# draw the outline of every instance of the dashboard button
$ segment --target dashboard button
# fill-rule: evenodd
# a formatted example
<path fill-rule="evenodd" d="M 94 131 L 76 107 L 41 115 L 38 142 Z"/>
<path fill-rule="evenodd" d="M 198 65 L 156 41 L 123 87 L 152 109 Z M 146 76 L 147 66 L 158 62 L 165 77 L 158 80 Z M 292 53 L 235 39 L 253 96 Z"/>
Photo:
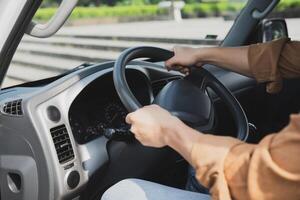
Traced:
<path fill-rule="evenodd" d="M 80 181 L 80 175 L 78 171 L 72 171 L 69 175 L 67 179 L 67 183 L 70 189 L 73 189 L 77 187 Z"/>
<path fill-rule="evenodd" d="M 61 118 L 61 114 L 58 108 L 54 106 L 49 106 L 47 109 L 47 115 L 50 120 L 54 122 L 59 122 Z"/>

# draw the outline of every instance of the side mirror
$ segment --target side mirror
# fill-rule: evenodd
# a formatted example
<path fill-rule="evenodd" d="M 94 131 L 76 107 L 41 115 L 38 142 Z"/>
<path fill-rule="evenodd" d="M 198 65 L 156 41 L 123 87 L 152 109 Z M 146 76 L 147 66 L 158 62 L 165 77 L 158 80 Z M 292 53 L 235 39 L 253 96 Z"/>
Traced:
<path fill-rule="evenodd" d="M 44 38 L 52 36 L 54 34 L 61 28 L 72 12 L 76 5 L 78 0 L 63 0 L 60 6 L 57 11 L 51 19 L 45 24 L 38 24 L 35 22 L 31 22 L 28 27 L 26 33 L 34 37 Z"/>
<path fill-rule="evenodd" d="M 266 42 L 285 37 L 288 37 L 288 31 L 285 19 L 277 18 L 273 19 L 266 19 L 262 21 L 262 42 Z"/>

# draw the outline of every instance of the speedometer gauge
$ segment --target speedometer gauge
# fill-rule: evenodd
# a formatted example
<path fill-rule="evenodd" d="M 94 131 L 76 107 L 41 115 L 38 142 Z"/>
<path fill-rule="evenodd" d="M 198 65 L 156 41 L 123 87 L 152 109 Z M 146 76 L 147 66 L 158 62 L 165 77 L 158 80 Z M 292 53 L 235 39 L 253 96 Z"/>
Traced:
<path fill-rule="evenodd" d="M 109 103 L 104 109 L 105 114 L 105 118 L 107 122 L 107 124 L 113 128 L 118 128 L 122 127 L 126 125 L 125 120 L 125 116 L 126 118 L 127 113 L 125 109 L 121 104 L 122 103 L 118 103 L 112 102 L 114 103 Z"/>

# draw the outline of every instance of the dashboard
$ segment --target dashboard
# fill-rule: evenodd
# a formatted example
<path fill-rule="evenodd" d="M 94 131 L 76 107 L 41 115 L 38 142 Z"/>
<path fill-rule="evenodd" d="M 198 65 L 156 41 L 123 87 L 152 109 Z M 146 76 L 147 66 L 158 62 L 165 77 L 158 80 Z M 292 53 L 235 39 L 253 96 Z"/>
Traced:
<path fill-rule="evenodd" d="M 125 128 L 128 126 L 125 121 L 125 118 L 128 113 L 119 98 L 114 88 L 112 77 L 112 74 L 108 74 L 95 80 L 82 91 L 77 97 L 72 104 L 69 111 L 69 121 L 74 137 L 78 144 L 84 144 L 98 137 L 102 136 L 105 129 L 112 128 L 120 129 Z M 144 105 L 150 104 L 153 98 L 152 90 L 149 81 L 145 75 L 137 71 L 128 71 L 127 75 L 128 83 L 137 99 Z"/>
<path fill-rule="evenodd" d="M 161 149 L 146 148 L 136 142 L 129 143 L 114 141 L 109 141 L 103 136 L 105 129 L 126 127 L 125 118 L 128 113 L 116 93 L 113 81 L 113 61 L 77 69 L 67 74 L 18 86 L 0 91 L 0 119 L 1 123 L 0 130 L 0 140 L 5 141 L 0 147 L 0 152 L 4 152 L 8 155 L 18 155 L 19 160 L 13 159 L 14 165 L 8 168 L 13 172 L 18 171 L 27 182 L 22 184 L 32 186 L 23 189 L 22 195 L 33 194 L 33 190 L 38 191 L 38 198 L 29 199 L 47 199 L 51 196 L 58 200 L 74 198 L 89 200 L 94 199 L 101 199 L 93 196 L 101 193 L 113 183 L 127 177 L 145 177 L 153 172 L 154 168 L 159 175 L 168 163 L 174 161 L 167 148 Z M 139 61 L 130 64 L 126 70 L 126 76 L 128 84 L 135 96 L 142 105 L 148 105 L 153 101 L 153 97 L 169 82 L 182 77 L 179 73 L 166 71 L 161 65 Z M 236 92 L 253 85 L 251 80 L 235 74 L 223 72 L 216 68 L 214 73 L 227 87 Z M 15 113 L 4 113 L 13 109 L 3 109 L 16 103 L 22 112 Z M 3 192 L 10 195 L 20 195 L 10 192 L 9 188 Z M 49 111 L 49 108 L 54 108 L 56 115 Z M 4 178 L 0 185 L 5 186 Z"/>

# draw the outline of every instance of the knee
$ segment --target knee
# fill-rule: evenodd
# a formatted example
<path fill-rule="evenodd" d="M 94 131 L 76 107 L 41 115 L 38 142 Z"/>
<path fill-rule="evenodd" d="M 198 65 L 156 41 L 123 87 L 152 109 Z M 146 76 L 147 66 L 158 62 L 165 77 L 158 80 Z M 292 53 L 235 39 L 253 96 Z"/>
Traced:
<path fill-rule="evenodd" d="M 112 186 L 107 190 L 105 192 L 102 196 L 101 200 L 119 200 L 130 199 L 134 200 L 137 196 L 137 194 L 139 189 L 135 183 L 138 180 L 136 179 L 126 179 L 119 182 Z"/>

